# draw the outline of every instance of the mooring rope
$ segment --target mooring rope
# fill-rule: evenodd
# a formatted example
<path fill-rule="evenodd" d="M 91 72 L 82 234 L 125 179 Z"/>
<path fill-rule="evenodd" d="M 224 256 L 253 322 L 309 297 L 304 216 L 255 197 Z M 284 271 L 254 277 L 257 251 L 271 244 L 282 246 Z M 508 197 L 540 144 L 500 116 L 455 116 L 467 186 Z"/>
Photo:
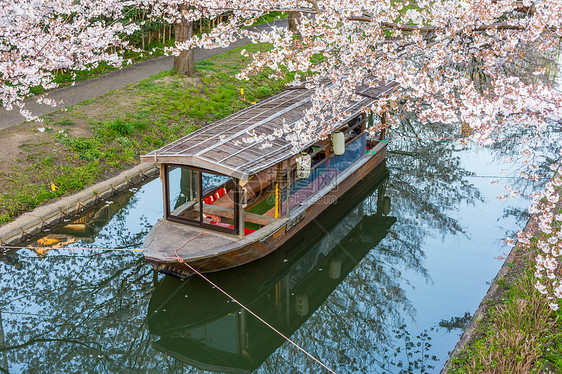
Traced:
<path fill-rule="evenodd" d="M 134 248 L 97 248 L 75 247 L 63 247 L 59 248 L 49 247 L 25 246 L 12 246 L 0 245 L 0 249 L 29 249 L 42 251 L 53 250 L 58 250 L 62 249 L 69 250 L 75 250 L 79 251 L 81 250 L 104 251 L 127 251 L 142 252 L 144 249 Z"/>
<path fill-rule="evenodd" d="M 202 235 L 207 234 L 211 234 L 208 232 L 203 232 L 186 241 L 184 244 L 176 249 L 175 250 L 176 259 L 180 262 L 185 265 L 194 273 L 198 275 L 233 301 L 264 324 L 286 340 L 302 352 L 315 361 L 331 373 L 336 374 L 335 372 L 323 363 L 317 358 L 308 352 L 263 319 L 228 293 L 205 276 L 186 262 L 179 256 L 178 251 L 186 245 L 191 241 Z M 174 259 L 174 256 L 169 258 Z"/>
<path fill-rule="evenodd" d="M 179 250 L 184 247 L 190 242 L 200 236 L 206 234 L 211 234 L 208 232 L 203 232 L 186 241 L 183 245 L 182 245 L 174 250 L 176 257 L 168 257 L 177 260 L 185 265 L 194 273 L 198 275 L 229 298 L 268 327 L 319 364 L 331 373 L 336 374 L 336 373 L 317 358 L 308 352 L 263 319 L 228 293 L 190 265 L 181 258 L 178 253 Z M 72 248 L 65 247 L 59 249 L 85 250 L 108 251 L 132 251 L 139 252 L 143 249 L 115 248 L 80 248 L 76 247 Z M 28 249 L 49 250 L 58 249 L 56 248 L 49 247 L 17 246 L 10 246 L 0 245 L 0 249 Z"/>

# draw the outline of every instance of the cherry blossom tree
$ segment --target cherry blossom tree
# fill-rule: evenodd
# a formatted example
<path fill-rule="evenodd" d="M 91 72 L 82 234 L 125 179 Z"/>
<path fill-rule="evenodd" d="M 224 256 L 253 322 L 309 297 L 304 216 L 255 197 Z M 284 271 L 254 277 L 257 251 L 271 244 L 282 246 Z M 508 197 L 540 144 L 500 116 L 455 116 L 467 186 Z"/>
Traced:
<path fill-rule="evenodd" d="M 527 82 L 505 74 L 505 68 L 517 64 L 518 57 L 535 48 L 547 53 L 560 45 L 562 5 L 556 0 L 546 0 L 536 4 L 512 0 L 454 1 L 398 1 L 344 0 L 318 1 L 274 0 L 212 1 L 190 0 L 103 0 L 83 2 L 52 0 L 2 0 L 0 15 L 2 57 L 2 104 L 9 109 L 38 84 L 52 88 L 52 70 L 60 68 L 78 69 L 102 61 L 119 64 L 118 55 L 105 53 L 109 46 L 127 44 L 124 35 L 133 31 L 134 26 L 122 24 L 128 7 L 148 7 L 152 16 L 162 16 L 173 24 L 228 14 L 228 20 L 206 34 L 178 43 L 174 53 L 181 53 L 197 45 L 205 48 L 225 46 L 240 37 L 249 36 L 252 40 L 273 43 L 273 50 L 259 55 L 241 77 L 266 67 L 281 75 L 285 70 L 297 72 L 295 83 L 305 82 L 316 87 L 317 94 L 312 108 L 304 121 L 289 129 L 295 142 L 327 134 L 344 113 L 340 110 L 350 100 L 357 99 L 355 89 L 362 85 L 376 85 L 379 81 L 399 83 L 396 91 L 385 100 L 380 100 L 371 110 L 387 109 L 396 103 L 411 111 L 417 111 L 422 119 L 442 122 L 463 121 L 478 132 L 480 139 L 485 139 L 497 128 L 513 121 L 531 121 L 536 124 L 544 124 L 544 119 L 561 117 L 560 94 L 537 82 Z M 303 17 L 293 17 L 300 37 L 296 39 L 293 31 L 275 27 L 268 31 L 254 31 L 244 28 L 266 12 L 281 10 L 301 13 Z M 326 87 L 326 79 L 334 84 Z"/>
<path fill-rule="evenodd" d="M 5 108 L 19 107 L 23 112 L 22 99 L 28 96 L 32 86 L 53 87 L 51 71 L 58 68 L 79 69 L 104 61 L 120 64 L 119 56 L 105 52 L 109 46 L 126 45 L 126 35 L 135 29 L 125 22 L 128 7 L 150 8 L 150 15 L 180 26 L 204 18 L 227 16 L 226 20 L 207 33 L 189 38 L 188 30 L 168 52 L 180 55 L 197 47 L 210 48 L 227 46 L 238 38 L 248 37 L 251 41 L 273 43 L 270 51 L 255 55 L 252 63 L 240 75 L 241 80 L 262 69 L 270 69 L 272 77 L 294 73 L 294 85 L 304 84 L 315 90 L 311 108 L 306 112 L 303 120 L 286 126 L 284 130 L 274 134 L 254 134 L 255 141 L 264 141 L 276 136 L 286 137 L 297 149 L 304 143 L 327 137 L 337 123 L 348 114 L 343 109 L 352 101 L 359 99 L 357 88 L 393 83 L 395 88 L 384 98 L 364 111 L 392 111 L 390 125 L 398 125 L 401 114 L 414 112 L 421 121 L 461 125 L 471 129 L 473 141 L 487 144 L 515 125 L 525 125 L 539 138 L 548 125 L 562 120 L 562 95 L 541 78 L 547 73 L 543 67 L 534 69 L 530 78 L 515 73 L 527 55 L 533 52 L 552 57 L 559 52 L 562 35 L 562 3 L 558 0 L 304 0 L 95 0 L 78 2 L 70 0 L 0 0 L 0 75 L 0 99 Z M 272 27 L 268 30 L 254 30 L 248 28 L 257 18 L 271 11 L 285 11 L 301 17 L 292 17 L 292 29 Z M 534 178 L 533 163 L 528 161 L 522 173 Z M 552 167 L 560 171 L 559 162 Z M 557 268 L 557 262 L 547 266 Z"/>
<path fill-rule="evenodd" d="M 189 1 L 179 0 L 171 0 L 167 1 L 155 0 L 137 0 L 137 6 L 149 10 L 147 18 L 162 18 L 167 22 L 174 25 L 174 33 L 176 43 L 181 44 L 190 40 L 193 36 L 193 21 L 216 16 L 217 13 L 200 12 L 193 8 Z M 175 50 L 174 57 L 173 69 L 177 74 L 186 75 L 192 78 L 196 73 L 194 58 L 194 52 L 192 48 Z"/>
<path fill-rule="evenodd" d="M 23 107 L 23 99 L 30 96 L 32 88 L 38 86 L 48 89 L 56 87 L 53 72 L 59 69 L 79 70 L 91 68 L 103 61 L 118 67 L 122 62 L 117 53 L 108 53 L 109 47 L 128 46 L 124 36 L 133 33 L 136 25 L 120 23 L 132 2 L 115 0 L 95 1 L 49 0 L 0 0 L 0 99 L 2 106 L 9 110 L 17 108 L 29 119 L 33 118 L 32 114 Z M 38 98 L 50 106 L 56 104 L 46 99 Z"/>
<path fill-rule="evenodd" d="M 517 74 L 527 56 L 536 53 L 552 57 L 560 53 L 562 37 L 562 3 L 557 0 L 534 1 L 496 0 L 378 1 L 360 0 L 338 1 L 312 1 L 238 2 L 230 21 L 207 34 L 176 46 L 180 48 L 224 46 L 237 37 L 246 36 L 256 42 L 269 42 L 273 44 L 272 50 L 255 56 L 252 64 L 239 77 L 243 79 L 254 72 L 269 68 L 273 76 L 295 72 L 295 85 L 303 83 L 316 90 L 312 106 L 303 120 L 286 127 L 284 131 L 277 134 L 253 134 L 254 141 L 267 141 L 276 136 L 283 136 L 292 141 L 295 149 L 317 138 L 325 138 L 347 114 L 343 109 L 348 103 L 358 99 L 357 88 L 395 82 L 395 88 L 388 96 L 364 111 L 392 111 L 391 124 L 397 125 L 401 115 L 414 112 L 421 121 L 458 124 L 471 130 L 473 140 L 482 144 L 490 144 L 516 125 L 529 128 L 533 137 L 540 139 L 550 123 L 559 128 L 562 117 L 562 93 L 554 89 L 543 77 L 547 73 L 544 66 L 535 67 L 530 77 Z M 533 243 L 532 249 L 539 249 L 542 253 L 537 256 L 537 289 L 550 297 L 552 309 L 558 308 L 557 300 L 562 298 L 560 232 L 562 216 L 556 204 L 560 193 L 559 173 L 543 193 L 536 196 L 531 212 L 538 222 L 538 229 L 521 234 L 519 239 L 522 245 Z M 295 30 L 274 28 L 270 31 L 256 32 L 240 28 L 262 12 L 271 10 L 298 12 L 303 16 L 294 20 Z M 520 151 L 525 158 L 519 173 L 531 179 L 538 178 L 533 150 L 529 147 Z M 554 171 L 562 172 L 559 160 L 551 166 Z M 508 194 L 516 198 L 519 192 L 507 186 Z M 221 2 L 217 7 L 230 5 Z"/>
<path fill-rule="evenodd" d="M 174 71 L 179 74 L 186 75 L 191 77 L 194 76 L 196 71 L 195 66 L 193 49 L 189 49 L 187 50 L 182 50 L 179 55 L 175 56 L 174 61 Z M 176 41 L 180 43 L 191 39 L 193 35 L 193 22 L 185 20 L 181 18 L 176 22 L 174 23 L 175 35 Z M 185 6 L 180 6 L 181 10 Z"/>
<path fill-rule="evenodd" d="M 115 51 L 125 49 L 133 49 L 127 38 L 140 27 L 133 21 L 130 13 L 135 9 L 143 9 L 148 12 L 147 18 L 163 18 L 175 26 L 178 41 L 188 40 L 192 34 L 191 21 L 210 14 L 209 12 L 186 12 L 190 4 L 184 1 L 104 0 L 79 1 L 67 0 L 0 0 L 0 101 L 3 107 L 9 110 L 17 109 L 29 120 L 38 119 L 24 107 L 23 100 L 32 95 L 33 88 L 39 86 L 46 90 L 56 87 L 54 72 L 62 70 L 74 71 L 96 68 L 102 61 L 118 68 L 123 65 L 123 57 Z M 180 50 L 173 66 L 181 73 L 190 75 L 194 74 L 193 51 Z M 53 106 L 57 104 L 45 96 L 39 96 L 37 101 Z"/>
<path fill-rule="evenodd" d="M 562 175 L 558 164 L 551 168 L 559 171 L 547 185 L 544 191 L 536 194 L 533 199 L 533 205 L 529 211 L 534 214 L 528 230 L 520 233 L 518 237 L 519 243 L 523 248 L 537 252 L 535 273 L 536 281 L 535 288 L 550 300 L 549 305 L 554 310 L 559 309 L 558 300 L 562 299 L 562 281 L 560 277 L 562 253 L 562 205 L 560 199 L 562 191 Z"/>

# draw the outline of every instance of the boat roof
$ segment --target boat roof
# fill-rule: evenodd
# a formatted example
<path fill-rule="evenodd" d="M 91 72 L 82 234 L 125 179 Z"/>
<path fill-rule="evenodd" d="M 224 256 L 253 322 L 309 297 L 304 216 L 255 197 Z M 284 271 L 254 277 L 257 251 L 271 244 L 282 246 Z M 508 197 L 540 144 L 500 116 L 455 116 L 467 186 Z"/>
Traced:
<path fill-rule="evenodd" d="M 142 156 L 140 161 L 180 165 L 205 169 L 244 180 L 296 154 L 290 142 L 283 137 L 276 137 L 271 142 L 271 147 L 262 148 L 260 142 L 245 143 L 250 131 L 258 135 L 271 135 L 276 130 L 282 130 L 285 124 L 289 125 L 303 119 L 304 111 L 312 106 L 311 100 L 314 90 L 300 87 L 286 90 L 247 108 L 206 126 L 159 149 Z M 352 113 L 342 124 L 355 117 L 362 108 L 373 104 L 377 99 L 386 95 L 396 87 L 396 82 L 358 89 L 357 94 L 361 97 L 360 101 L 350 103 L 344 111 Z"/>

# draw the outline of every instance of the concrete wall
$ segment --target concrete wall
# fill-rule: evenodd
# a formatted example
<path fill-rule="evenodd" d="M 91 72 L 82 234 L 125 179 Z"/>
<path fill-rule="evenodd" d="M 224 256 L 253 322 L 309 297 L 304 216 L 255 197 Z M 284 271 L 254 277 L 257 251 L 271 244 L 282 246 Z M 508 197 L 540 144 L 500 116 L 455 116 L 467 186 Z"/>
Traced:
<path fill-rule="evenodd" d="M 157 174 L 158 169 L 155 163 L 149 164 L 143 163 L 123 172 L 116 176 L 105 181 L 99 183 L 73 195 L 64 197 L 58 201 L 35 209 L 0 227 L 0 245 L 15 245 L 24 241 L 46 229 L 51 227 L 66 218 L 76 215 L 85 209 L 94 205 Z"/>

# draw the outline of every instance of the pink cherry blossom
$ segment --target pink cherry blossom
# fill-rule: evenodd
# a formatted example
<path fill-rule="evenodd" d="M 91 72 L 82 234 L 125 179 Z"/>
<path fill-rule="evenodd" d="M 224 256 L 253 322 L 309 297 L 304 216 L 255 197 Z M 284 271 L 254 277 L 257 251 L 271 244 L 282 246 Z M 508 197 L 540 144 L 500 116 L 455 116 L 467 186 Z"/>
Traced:
<path fill-rule="evenodd" d="M 558 0 L 465 0 L 459 3 L 448 0 L 417 1 L 415 8 L 401 1 L 339 0 L 96 0 L 86 1 L 64 0 L 0 0 L 0 100 L 4 108 L 18 110 L 29 119 L 36 118 L 24 107 L 23 100 L 30 96 L 32 87 L 54 88 L 53 72 L 58 69 L 76 70 L 90 69 L 103 61 L 118 67 L 124 62 L 119 54 L 108 52 L 111 47 L 130 48 L 127 38 L 138 26 L 128 20 L 128 11 L 137 7 L 147 11 L 147 17 L 157 17 L 171 23 L 224 16 L 224 21 L 208 32 L 176 45 L 166 51 L 173 54 L 195 47 L 211 48 L 225 47 L 242 38 L 272 44 L 272 50 L 254 55 L 251 63 L 238 76 L 247 80 L 252 74 L 267 69 L 272 80 L 291 71 L 295 76 L 292 86 L 304 84 L 315 92 L 302 120 L 284 126 L 283 130 L 272 134 L 249 134 L 244 142 L 263 142 L 266 147 L 278 137 L 284 137 L 298 150 L 304 143 L 327 138 L 337 124 L 349 115 L 344 109 L 361 98 L 357 89 L 391 83 L 396 85 L 387 95 L 362 110 L 368 113 L 413 113 L 424 123 L 454 123 L 470 129 L 471 140 L 477 144 L 490 144 L 515 125 L 524 125 L 539 137 L 552 122 L 562 120 L 562 93 L 540 78 L 547 72 L 543 67 L 532 69 L 529 80 L 510 73 L 531 53 L 555 57 L 562 37 L 562 2 Z M 537 258 L 537 272 L 546 283 L 537 283 L 538 292 L 557 298 L 560 242 L 548 241 L 552 237 L 560 237 L 560 213 L 556 209 L 562 184 L 560 162 L 553 162 L 552 171 L 558 173 L 543 192 L 535 195 L 531 209 L 535 230 L 518 234 L 518 245 L 551 257 Z M 295 31 L 277 27 L 256 30 L 248 27 L 260 16 L 271 11 L 299 11 L 302 15 Z M 521 151 L 520 174 L 538 181 L 538 164 L 531 143 L 526 145 Z M 519 191 L 510 188 L 498 198 L 519 197 Z M 399 115 L 390 115 L 389 126 L 400 126 Z M 46 105 L 56 105 L 50 99 L 38 97 Z"/>

